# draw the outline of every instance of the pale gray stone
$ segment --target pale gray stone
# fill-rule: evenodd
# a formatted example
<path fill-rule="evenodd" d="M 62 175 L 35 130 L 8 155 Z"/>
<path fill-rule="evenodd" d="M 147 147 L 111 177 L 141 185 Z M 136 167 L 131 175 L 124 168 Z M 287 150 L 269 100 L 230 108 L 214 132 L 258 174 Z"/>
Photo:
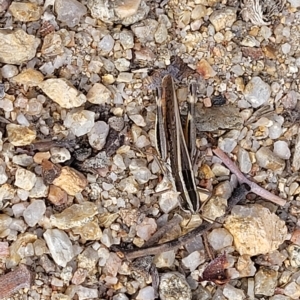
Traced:
<path fill-rule="evenodd" d="M 50 150 L 51 157 L 51 161 L 54 163 L 62 163 L 68 160 L 70 160 L 71 156 L 71 155 L 68 149 L 63 147 L 64 148 L 56 147 L 52 147 Z"/>
<path fill-rule="evenodd" d="M 223 290 L 223 292 L 224 296 L 228 299 L 241 300 L 247 299 L 246 298 L 244 291 L 240 289 L 238 289 L 229 284 L 226 284 Z"/>
<path fill-rule="evenodd" d="M 151 286 L 147 286 L 139 290 L 139 292 L 136 298 L 138 300 L 153 300 L 157 297 L 155 297 L 155 292 L 153 287 Z"/>
<path fill-rule="evenodd" d="M 94 125 L 94 121 L 95 113 L 91 111 L 85 110 L 74 110 L 70 112 L 69 112 L 66 117 L 64 121 L 64 126 L 70 129 L 73 134 L 78 137 L 87 134 L 92 129 Z"/>
<path fill-rule="evenodd" d="M 289 282 L 284 288 L 284 294 L 289 297 L 291 297 L 288 299 L 299 299 L 300 297 L 300 285 L 295 282 Z"/>
<path fill-rule="evenodd" d="M 207 108 L 200 106 L 196 105 L 195 116 L 195 122 L 197 131 L 213 131 L 221 129 L 242 129 L 244 121 L 240 114 L 239 109 L 232 105 L 218 106 Z"/>
<path fill-rule="evenodd" d="M 26 223 L 31 227 L 35 226 L 42 218 L 46 210 L 46 206 L 44 201 L 42 200 L 34 200 L 25 210 L 23 213 L 23 216 Z"/>
<path fill-rule="evenodd" d="M 283 170 L 285 166 L 285 162 L 280 158 L 275 155 L 269 148 L 265 147 L 261 147 L 256 153 L 256 159 L 259 166 L 263 168 L 270 169 L 273 171 L 279 171 L 279 172 Z"/>
<path fill-rule="evenodd" d="M 212 24 L 217 32 L 228 27 L 228 28 L 232 28 L 231 27 L 236 20 L 237 16 L 237 9 L 232 7 L 227 7 L 227 8 L 216 10 L 210 15 L 209 19 Z"/>
<path fill-rule="evenodd" d="M 291 152 L 288 145 L 286 141 L 276 141 L 274 144 L 274 154 L 278 156 L 279 158 L 284 159 L 286 160 L 290 158 L 291 154 Z"/>
<path fill-rule="evenodd" d="M 109 118 L 108 123 L 111 128 L 119 132 L 120 131 L 124 128 L 125 122 L 124 123 L 124 118 L 122 117 L 112 116 L 114 117 Z"/>
<path fill-rule="evenodd" d="M 272 296 L 274 293 L 275 289 L 277 286 L 277 281 L 278 273 L 276 270 L 268 269 L 270 268 L 261 267 L 257 273 L 255 275 L 255 294 L 260 295 L 268 296 Z"/>
<path fill-rule="evenodd" d="M 114 63 L 117 70 L 121 72 L 125 72 L 129 70 L 130 66 L 130 61 L 124 58 L 118 58 L 120 59 L 116 59 Z"/>
<path fill-rule="evenodd" d="M 119 36 L 120 42 L 121 44 L 124 49 L 124 50 L 133 48 L 134 46 L 134 37 L 132 32 L 128 30 L 122 30 L 120 33 L 120 38 Z"/>
<path fill-rule="evenodd" d="M 97 288 L 91 288 L 85 287 L 81 285 L 71 285 L 68 289 L 68 294 L 71 299 L 75 299 L 76 298 L 75 294 L 77 295 L 78 299 L 79 300 L 95 299 L 99 299 L 99 295 L 98 290 Z"/>
<path fill-rule="evenodd" d="M 49 249 L 53 259 L 59 266 L 66 267 L 67 263 L 72 260 L 73 256 L 74 258 L 74 253 L 72 244 L 68 236 L 64 231 L 57 229 L 47 229 L 44 233 L 43 235 L 47 245 Z"/>
<path fill-rule="evenodd" d="M 85 6 L 81 3 L 75 0 L 56 0 L 54 6 L 57 17 L 58 20 L 64 23 L 69 27 L 73 27 L 79 24 L 80 18 L 86 14 L 87 10 Z"/>
<path fill-rule="evenodd" d="M 89 143 L 94 149 L 98 150 L 102 150 L 106 143 L 106 139 L 108 135 L 109 131 L 109 125 L 107 124 L 103 121 L 100 121 L 96 122 L 88 134 Z"/>
<path fill-rule="evenodd" d="M 128 26 L 142 20 L 146 19 L 147 16 L 150 10 L 150 6 L 147 6 L 146 1 L 134 0 L 118 0 L 118 3 L 120 3 L 119 7 L 116 8 L 115 11 L 117 19 L 116 22 L 121 22 L 124 26 Z M 131 15 L 127 15 L 130 10 L 131 10 Z M 139 2 L 140 2 L 139 6 L 135 5 Z M 134 7 L 132 10 L 131 9 L 133 3 Z M 136 8 L 138 9 L 134 12 L 133 13 L 133 9 L 135 10 Z M 125 8 L 129 6 L 129 9 Z"/>
<path fill-rule="evenodd" d="M 288 0 L 288 1 L 291 5 L 293 7 L 299 7 L 300 5 L 300 0 Z"/>
<path fill-rule="evenodd" d="M 16 66 L 7 64 L 2 67 L 1 72 L 3 78 L 10 78 L 16 76 L 18 73 L 19 72 L 17 67 Z"/>
<path fill-rule="evenodd" d="M 123 293 L 119 293 L 115 295 L 114 295 L 112 299 L 113 300 L 129 300 L 129 298 Z"/>
<path fill-rule="evenodd" d="M 218 145 L 220 149 L 227 153 L 231 153 L 236 146 L 238 137 L 239 137 L 240 131 L 236 130 L 231 130 L 231 131 L 220 137 L 218 141 Z"/>
<path fill-rule="evenodd" d="M 27 167 L 33 164 L 33 160 L 32 156 L 30 156 L 26 154 L 21 154 L 19 155 L 15 155 L 13 158 L 13 163 L 17 164 L 18 165 L 25 167 Z"/>
<path fill-rule="evenodd" d="M 182 264 L 188 269 L 192 272 L 201 264 L 205 262 L 205 251 L 203 250 L 201 251 L 195 251 L 191 253 L 187 256 L 182 259 Z"/>
<path fill-rule="evenodd" d="M 106 55 L 110 53 L 112 50 L 114 46 L 115 41 L 114 40 L 111 36 L 112 35 L 107 35 L 102 38 L 102 40 L 98 43 L 98 47 L 100 51 L 100 52 L 102 55 Z"/>
<path fill-rule="evenodd" d="M 156 31 L 154 35 L 156 43 L 163 44 L 161 43 L 165 42 L 168 36 L 168 31 L 164 23 L 160 23 L 158 26 Z"/>
<path fill-rule="evenodd" d="M 299 132 L 296 139 L 294 149 L 293 159 L 292 162 L 292 166 L 295 171 L 298 171 L 300 168 L 300 132 Z"/>
<path fill-rule="evenodd" d="M 49 186 L 47 186 L 45 185 L 42 177 L 36 177 L 36 181 L 35 184 L 31 190 L 30 189 L 29 196 L 31 198 L 40 198 L 47 197 L 48 195 Z"/>
<path fill-rule="evenodd" d="M 292 267 L 299 268 L 300 266 L 300 246 L 296 245 L 290 245 L 287 250 L 288 250 L 290 263 Z"/>
<path fill-rule="evenodd" d="M 228 176 L 230 173 L 229 169 L 226 168 L 226 167 L 219 163 L 214 163 L 211 168 L 211 170 L 214 174 L 214 175 L 218 177 L 219 176 Z"/>
<path fill-rule="evenodd" d="M 267 103 L 270 97 L 271 93 L 271 89 L 269 85 L 263 81 L 260 77 L 256 76 L 255 75 L 248 83 L 245 88 L 243 92 L 246 100 L 251 104 L 253 108 L 256 108 Z"/>
<path fill-rule="evenodd" d="M 231 234 L 226 229 L 222 228 L 217 228 L 208 234 L 208 240 L 210 244 L 213 248 L 214 250 L 218 251 L 226 247 L 231 246 L 233 242 L 233 238 Z"/>
<path fill-rule="evenodd" d="M 252 167 L 252 165 L 249 154 L 246 150 L 240 147 L 238 151 L 238 160 L 240 168 L 241 171 L 246 174 L 250 172 Z"/>
<path fill-rule="evenodd" d="M 1 185 L 5 183 L 8 179 L 8 177 L 6 171 L 6 165 L 4 162 L 0 164 L 0 183 Z"/>
<path fill-rule="evenodd" d="M 178 198 L 178 193 L 172 190 L 162 193 L 159 199 L 159 204 L 160 208 L 164 213 L 168 213 L 178 206 L 179 203 Z M 167 188 L 162 188 L 161 190 L 165 190 Z M 159 190 L 155 190 L 158 192 Z"/>

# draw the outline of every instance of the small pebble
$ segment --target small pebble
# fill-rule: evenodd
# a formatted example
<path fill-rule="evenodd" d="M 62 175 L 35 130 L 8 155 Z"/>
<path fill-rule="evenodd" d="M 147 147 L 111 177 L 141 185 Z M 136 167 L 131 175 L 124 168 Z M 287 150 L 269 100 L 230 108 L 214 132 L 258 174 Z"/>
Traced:
<path fill-rule="evenodd" d="M 201 264 L 205 262 L 205 257 L 204 252 L 196 251 L 194 251 L 184 258 L 182 260 L 183 265 L 191 271 L 189 272 L 192 272 Z"/>
<path fill-rule="evenodd" d="M 23 216 L 26 223 L 31 227 L 33 227 L 40 221 L 44 214 L 46 210 L 46 206 L 44 201 L 42 200 L 35 200 L 27 207 L 23 213 Z"/>
<path fill-rule="evenodd" d="M 274 293 L 275 289 L 277 285 L 278 272 L 275 270 L 270 269 L 262 267 L 261 267 L 257 273 L 255 275 L 255 294 L 257 294 L 267 296 L 272 296 Z"/>
<path fill-rule="evenodd" d="M 223 295 L 229 299 L 242 300 L 246 299 L 246 297 L 243 290 L 235 288 L 231 285 L 230 284 L 226 284 L 223 291 Z"/>
<path fill-rule="evenodd" d="M 215 229 L 210 233 L 208 235 L 208 240 L 210 244 L 213 248 L 214 250 L 218 251 L 226 247 L 231 246 L 233 242 L 233 238 L 231 234 L 225 229 L 221 228 L 217 228 L 219 229 Z"/>
<path fill-rule="evenodd" d="M 156 230 L 157 229 L 157 225 L 154 219 L 152 218 L 148 218 L 146 217 L 142 222 L 136 226 L 137 234 L 140 237 L 144 240 L 147 241 Z"/>
<path fill-rule="evenodd" d="M 66 267 L 67 263 L 73 259 L 74 255 L 74 250 L 71 242 L 68 236 L 65 232 L 58 229 L 47 229 L 44 233 L 43 235 L 47 245 L 50 251 L 50 253 L 53 259 L 59 266 Z"/>
<path fill-rule="evenodd" d="M 288 142 L 282 141 L 276 141 L 274 144 L 274 149 L 273 151 L 275 155 L 282 159 L 287 160 L 291 157 L 291 152 L 287 143 Z"/>
<path fill-rule="evenodd" d="M 246 86 L 243 93 L 244 93 L 245 99 L 251 104 L 253 108 L 257 108 L 261 106 L 262 105 L 266 104 L 270 97 L 271 91 L 271 90 L 270 86 L 266 83 L 259 77 L 253 77 Z"/>
<path fill-rule="evenodd" d="M 285 166 L 285 162 L 280 158 L 275 155 L 269 148 L 265 147 L 261 147 L 256 153 L 256 159 L 259 166 L 267 169 L 271 169 L 273 171 L 279 171 L 283 170 Z"/>
<path fill-rule="evenodd" d="M 16 76 L 18 73 L 18 68 L 16 66 L 7 64 L 8 65 L 4 65 L 1 69 L 1 73 L 4 79 L 5 78 L 10 78 Z"/>
<path fill-rule="evenodd" d="M 284 294 L 292 299 L 299 299 L 300 297 L 300 285 L 294 282 L 289 282 L 284 288 Z"/>
<path fill-rule="evenodd" d="M 94 125 L 94 119 L 95 113 L 87 110 L 76 111 L 76 110 L 68 113 L 65 120 L 64 121 L 64 126 L 65 126 L 70 129 L 72 133 L 76 136 L 81 136 L 90 132 Z"/>
<path fill-rule="evenodd" d="M 153 300 L 155 299 L 155 295 L 153 287 L 149 286 L 148 286 L 146 287 L 145 287 L 141 289 L 140 290 L 136 298 L 138 300 Z"/>
<path fill-rule="evenodd" d="M 291 49 L 291 45 L 288 43 L 284 43 L 281 47 L 282 51 L 284 54 L 288 54 L 289 53 Z"/>
<path fill-rule="evenodd" d="M 51 157 L 51 161 L 54 163 L 60 163 L 64 162 L 71 159 L 71 155 L 68 149 L 65 148 L 53 147 L 50 150 Z"/>
<path fill-rule="evenodd" d="M 75 26 L 79 23 L 81 17 L 85 15 L 87 11 L 86 7 L 81 3 L 75 0 L 56 0 L 54 5 L 55 11 L 57 14 L 57 19 L 61 21 L 71 28 Z"/>
<path fill-rule="evenodd" d="M 169 273 L 163 273 L 160 280 L 159 287 L 159 295 L 161 299 L 162 300 L 174 300 L 172 299 L 181 300 L 191 300 L 192 298 L 192 294 L 191 289 L 188 284 L 183 275 L 177 272 L 171 272 Z"/>
<path fill-rule="evenodd" d="M 36 182 L 36 175 L 30 171 L 27 170 L 22 168 L 18 168 L 15 175 L 15 185 L 20 188 L 25 189 L 23 190 L 29 191 L 32 189 Z"/>
<path fill-rule="evenodd" d="M 100 121 L 96 122 L 88 134 L 89 142 L 90 145 L 95 149 L 99 151 L 100 150 L 102 150 L 106 143 L 106 139 L 108 135 L 109 131 L 109 125 L 107 124 L 103 121 Z"/>
<path fill-rule="evenodd" d="M 155 256 L 153 262 L 157 268 L 169 268 L 174 264 L 175 258 L 175 251 L 171 250 L 172 251 L 167 251 L 159 254 Z"/>

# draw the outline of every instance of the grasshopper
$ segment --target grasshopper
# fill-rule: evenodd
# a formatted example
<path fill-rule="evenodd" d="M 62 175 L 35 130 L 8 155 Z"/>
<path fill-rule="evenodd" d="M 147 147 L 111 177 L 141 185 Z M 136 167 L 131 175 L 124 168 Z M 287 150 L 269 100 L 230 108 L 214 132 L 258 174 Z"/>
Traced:
<path fill-rule="evenodd" d="M 170 160 L 171 170 L 173 175 L 176 188 L 180 195 L 180 204 L 183 209 L 188 209 L 193 213 L 197 213 L 200 207 L 200 202 L 195 181 L 192 164 L 189 151 L 195 152 L 195 131 L 192 112 L 189 113 L 186 126 L 185 135 L 182 127 L 178 104 L 174 86 L 172 75 L 166 75 L 162 81 L 161 88 L 158 89 L 157 98 L 156 140 L 156 144 L 157 150 L 163 161 Z M 189 106 L 193 111 L 195 100 L 195 89 L 192 85 L 191 95 L 189 99 Z M 185 137 L 189 141 L 188 146 Z"/>

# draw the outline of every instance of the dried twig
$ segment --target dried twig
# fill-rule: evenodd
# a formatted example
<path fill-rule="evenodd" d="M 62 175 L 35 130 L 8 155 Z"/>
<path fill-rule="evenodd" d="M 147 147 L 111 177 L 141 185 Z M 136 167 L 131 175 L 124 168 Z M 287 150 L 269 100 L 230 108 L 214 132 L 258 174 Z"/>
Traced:
<path fill-rule="evenodd" d="M 179 215 L 175 215 L 172 220 L 169 221 L 166 225 L 162 227 L 153 234 L 150 238 L 150 239 L 145 242 L 143 246 L 145 248 L 153 245 L 157 243 L 165 234 L 169 232 L 177 225 L 181 222 L 183 218 Z"/>
<path fill-rule="evenodd" d="M 223 223 L 227 215 L 230 211 L 234 205 L 235 205 L 244 198 L 246 194 L 250 191 L 250 187 L 246 184 L 242 184 L 242 185 L 235 189 L 232 195 L 228 201 L 228 205 L 227 210 L 224 216 L 216 218 L 215 223 L 213 223 L 209 223 L 208 221 L 204 221 L 201 225 L 184 235 L 177 239 L 164 243 L 154 246 L 146 248 L 142 248 L 135 250 L 123 250 L 113 246 L 113 250 L 117 251 L 120 256 L 127 259 L 127 260 L 131 260 L 136 258 L 145 256 L 154 255 L 164 252 L 178 249 L 180 247 L 192 242 L 197 239 L 204 233 L 213 228 L 216 222 L 219 223 Z"/>
<path fill-rule="evenodd" d="M 214 253 L 213 253 L 208 241 L 208 235 L 209 234 L 205 233 L 203 235 L 203 241 L 204 247 L 208 256 L 210 260 L 214 260 L 215 258 L 215 257 Z"/>
<path fill-rule="evenodd" d="M 286 202 L 285 200 L 271 193 L 245 177 L 243 173 L 241 172 L 233 161 L 219 148 L 214 148 L 213 151 L 222 161 L 230 170 L 230 171 L 236 175 L 238 180 L 240 184 L 245 183 L 249 185 L 251 189 L 251 192 L 256 194 L 264 198 L 265 199 L 270 201 L 281 206 L 285 206 Z"/>
<path fill-rule="evenodd" d="M 48 151 L 53 147 L 65 147 L 69 149 L 70 148 L 75 146 L 76 145 L 76 141 L 74 140 L 59 140 L 61 141 L 53 140 L 44 140 L 42 141 L 34 142 L 34 143 L 30 145 L 31 149 L 33 150 L 44 151 Z"/>

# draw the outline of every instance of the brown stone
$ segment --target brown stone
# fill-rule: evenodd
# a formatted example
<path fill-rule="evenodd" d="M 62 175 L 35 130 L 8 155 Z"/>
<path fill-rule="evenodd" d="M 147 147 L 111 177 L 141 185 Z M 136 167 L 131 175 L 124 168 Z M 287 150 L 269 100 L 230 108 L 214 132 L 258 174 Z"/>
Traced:
<path fill-rule="evenodd" d="M 277 57 L 277 50 L 273 47 L 269 45 L 267 45 L 262 48 L 262 49 L 265 56 L 270 59 L 277 59 L 278 55 Z"/>
<path fill-rule="evenodd" d="M 292 243 L 297 245 L 300 246 L 300 229 L 297 229 L 292 233 L 291 240 Z"/>
<path fill-rule="evenodd" d="M 48 199 L 51 202 L 55 205 L 62 205 L 68 202 L 68 196 L 66 192 L 57 186 L 53 185 L 51 185 L 49 190 Z"/>
<path fill-rule="evenodd" d="M 196 70 L 199 74 L 203 76 L 204 79 L 207 79 L 215 76 L 216 74 L 216 73 L 206 59 L 202 59 L 197 63 Z"/>
<path fill-rule="evenodd" d="M 87 184 L 87 180 L 83 174 L 72 168 L 67 166 L 66 166 L 62 168 L 60 175 L 56 178 L 54 179 L 53 184 L 59 187 L 64 190 L 70 195 L 76 195 L 76 194 L 81 192 L 85 188 Z"/>
<path fill-rule="evenodd" d="M 49 151 L 45 152 L 38 152 L 34 155 L 33 159 L 35 163 L 39 164 L 43 164 L 42 163 L 43 160 L 48 161 L 49 158 L 50 160 L 51 155 Z"/>

